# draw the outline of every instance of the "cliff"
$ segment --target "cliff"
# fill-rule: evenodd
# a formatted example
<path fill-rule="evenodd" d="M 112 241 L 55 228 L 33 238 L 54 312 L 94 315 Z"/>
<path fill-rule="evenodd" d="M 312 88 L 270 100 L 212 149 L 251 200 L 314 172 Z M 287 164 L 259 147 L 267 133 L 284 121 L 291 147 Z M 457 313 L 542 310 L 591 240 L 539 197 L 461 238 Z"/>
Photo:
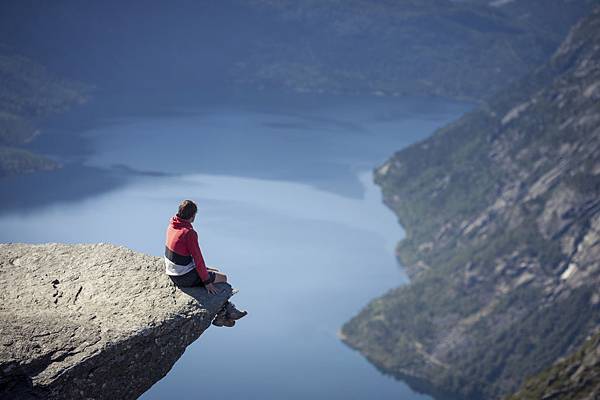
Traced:
<path fill-rule="evenodd" d="M 0 306 L 0 398 L 70 398 L 135 399 L 167 373 L 186 348 L 207 329 L 216 313 L 233 293 L 229 284 L 219 284 L 220 294 L 209 297 L 203 288 L 177 289 L 164 273 L 164 265 L 161 258 L 138 253 L 123 247 L 106 244 L 40 244 L 0 244 L 0 283 L 2 295 Z"/>
<path fill-rule="evenodd" d="M 547 64 L 428 139 L 399 152 L 375 172 L 376 181 L 382 188 L 385 202 L 396 214 L 408 233 L 396 250 L 411 279 L 411 284 L 391 291 L 372 302 L 341 329 L 346 343 L 361 352 L 381 370 L 417 384 L 470 399 L 494 399 L 515 391 L 526 377 L 537 373 L 578 348 L 600 325 L 600 140 L 600 7 L 575 26 Z"/>
<path fill-rule="evenodd" d="M 600 398 L 600 333 L 591 338 L 575 353 L 527 381 L 519 391 L 507 400 L 591 400 Z"/>

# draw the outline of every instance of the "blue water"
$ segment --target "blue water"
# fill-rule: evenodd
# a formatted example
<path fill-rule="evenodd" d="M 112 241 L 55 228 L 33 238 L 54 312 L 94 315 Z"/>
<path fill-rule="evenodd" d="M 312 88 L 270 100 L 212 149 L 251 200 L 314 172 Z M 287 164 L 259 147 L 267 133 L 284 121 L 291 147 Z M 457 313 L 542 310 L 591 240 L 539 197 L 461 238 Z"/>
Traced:
<path fill-rule="evenodd" d="M 382 205 L 380 191 L 372 182 L 371 170 L 397 150 L 429 135 L 433 130 L 462 114 L 469 106 L 432 99 L 352 98 L 308 96 L 248 97 L 218 102 L 199 102 L 148 112 L 104 111 L 84 125 L 76 110 L 52 125 L 32 146 L 66 163 L 62 171 L 38 173 L 0 180 L 0 242 L 111 242 L 150 254 L 162 256 L 166 224 L 183 198 L 195 199 L 200 209 L 194 223 L 206 261 L 227 273 L 233 286 L 241 290 L 232 300 L 250 313 L 233 328 L 210 328 L 191 345 L 167 376 L 142 395 L 142 399 L 196 398 L 333 399 L 430 399 L 400 382 L 380 373 L 359 354 L 343 345 L 337 337 L 338 328 L 372 299 L 407 281 L 393 255 L 394 245 L 404 235 L 393 214 Z"/>

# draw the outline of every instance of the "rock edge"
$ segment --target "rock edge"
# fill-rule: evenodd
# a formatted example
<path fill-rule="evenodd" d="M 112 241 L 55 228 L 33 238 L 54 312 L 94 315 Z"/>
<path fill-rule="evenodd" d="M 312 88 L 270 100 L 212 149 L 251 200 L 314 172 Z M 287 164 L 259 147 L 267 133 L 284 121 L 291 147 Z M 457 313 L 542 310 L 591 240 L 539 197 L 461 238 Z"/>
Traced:
<path fill-rule="evenodd" d="M 96 398 L 137 398 L 168 372 L 187 347 L 206 330 L 217 312 L 233 294 L 230 284 L 218 284 L 221 293 L 210 297 L 203 287 L 177 289 L 165 274 L 162 258 L 141 254 L 125 247 L 108 244 L 32 244 L 10 243 L 0 245 L 0 285 L 2 296 L 0 307 L 0 398 Z"/>

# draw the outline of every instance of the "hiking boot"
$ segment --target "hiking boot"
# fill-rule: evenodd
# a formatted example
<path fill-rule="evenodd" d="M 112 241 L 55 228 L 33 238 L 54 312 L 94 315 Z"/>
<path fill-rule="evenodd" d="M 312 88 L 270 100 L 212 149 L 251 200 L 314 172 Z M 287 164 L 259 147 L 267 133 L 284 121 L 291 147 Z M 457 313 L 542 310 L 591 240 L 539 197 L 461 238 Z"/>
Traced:
<path fill-rule="evenodd" d="M 247 311 L 245 310 L 238 310 L 233 303 L 229 302 L 228 301 L 225 307 L 227 317 L 232 320 L 237 320 L 247 315 Z"/>
<path fill-rule="evenodd" d="M 213 325 L 221 327 L 222 326 L 229 327 L 233 327 L 235 324 L 235 320 L 232 319 L 227 316 L 225 312 L 219 312 L 215 318 L 212 322 Z"/>

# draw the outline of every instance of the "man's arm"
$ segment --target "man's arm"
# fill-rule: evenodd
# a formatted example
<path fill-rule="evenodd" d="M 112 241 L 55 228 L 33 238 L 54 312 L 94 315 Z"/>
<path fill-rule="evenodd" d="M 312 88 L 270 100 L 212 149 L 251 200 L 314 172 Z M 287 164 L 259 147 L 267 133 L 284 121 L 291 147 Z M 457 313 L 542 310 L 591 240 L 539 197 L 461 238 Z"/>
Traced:
<path fill-rule="evenodd" d="M 203 282 L 208 282 L 209 276 L 198 242 L 198 237 L 196 232 L 191 228 L 187 235 L 188 247 L 194 260 L 198 274 Z"/>

